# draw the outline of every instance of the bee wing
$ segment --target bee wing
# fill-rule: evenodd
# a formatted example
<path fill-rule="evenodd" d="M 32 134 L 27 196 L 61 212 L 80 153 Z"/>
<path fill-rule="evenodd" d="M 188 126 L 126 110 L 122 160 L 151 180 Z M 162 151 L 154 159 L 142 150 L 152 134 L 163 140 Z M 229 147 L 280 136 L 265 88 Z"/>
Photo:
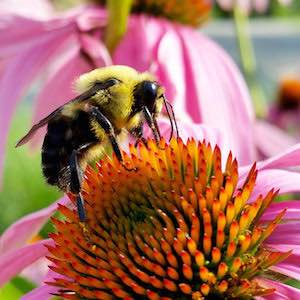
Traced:
<path fill-rule="evenodd" d="M 63 107 L 65 105 L 72 102 L 81 102 L 87 100 L 93 96 L 99 91 L 107 88 L 114 84 L 112 83 L 114 82 L 106 82 L 102 83 L 98 81 L 95 85 L 85 92 L 69 101 L 55 110 L 32 127 L 25 136 L 24 136 L 17 142 L 16 147 L 18 147 L 27 143 L 34 135 L 37 130 L 45 125 L 59 114 Z"/>
<path fill-rule="evenodd" d="M 59 111 L 60 111 L 62 107 L 60 107 L 57 109 L 34 125 L 32 127 L 25 136 L 24 136 L 17 142 L 16 147 L 18 147 L 25 144 L 33 137 L 35 133 L 39 128 L 44 126 L 51 120 L 56 117 Z"/>

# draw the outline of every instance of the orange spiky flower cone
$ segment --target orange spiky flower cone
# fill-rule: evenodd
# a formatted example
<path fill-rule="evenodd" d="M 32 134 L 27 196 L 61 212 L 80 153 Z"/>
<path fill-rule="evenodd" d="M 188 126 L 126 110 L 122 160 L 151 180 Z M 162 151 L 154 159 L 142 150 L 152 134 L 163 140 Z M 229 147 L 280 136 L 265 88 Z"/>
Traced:
<path fill-rule="evenodd" d="M 68 299 L 228 299 L 250 299 L 256 296 L 266 295 L 275 291 L 260 285 L 257 277 L 268 273 L 268 268 L 286 258 L 290 253 L 279 252 L 265 247 L 263 243 L 283 217 L 284 211 L 268 224 L 258 222 L 261 216 L 277 194 L 272 190 L 250 203 L 247 203 L 254 187 L 257 174 L 255 164 L 251 169 L 243 185 L 238 187 L 238 165 L 230 153 L 227 159 L 225 170 L 222 170 L 221 152 L 217 146 L 212 150 L 210 144 L 190 140 L 185 144 L 180 140 L 172 139 L 169 145 L 162 140 L 159 148 L 152 140 L 148 140 L 148 148 L 140 144 L 138 148 L 131 147 L 129 156 L 124 153 L 125 160 L 129 167 L 136 166 L 138 171 L 128 171 L 123 168 L 115 157 L 101 161 L 96 171 L 89 167 L 86 171 L 86 177 L 83 187 L 83 195 L 85 199 L 90 233 L 90 244 L 84 237 L 75 211 L 61 205 L 58 210 L 66 217 L 64 221 L 53 219 L 57 232 L 50 235 L 57 245 L 49 248 L 50 253 L 51 269 L 65 277 L 56 279 L 48 284 L 60 287 L 59 296 Z"/>

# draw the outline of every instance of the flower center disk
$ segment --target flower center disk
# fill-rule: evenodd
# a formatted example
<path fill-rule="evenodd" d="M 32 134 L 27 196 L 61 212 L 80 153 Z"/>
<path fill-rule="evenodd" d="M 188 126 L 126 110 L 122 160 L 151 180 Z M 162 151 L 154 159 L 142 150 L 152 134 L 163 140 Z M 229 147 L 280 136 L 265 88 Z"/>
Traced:
<path fill-rule="evenodd" d="M 64 276 L 48 284 L 61 287 L 59 295 L 66 299 L 246 299 L 271 293 L 274 289 L 267 289 L 260 285 L 256 277 L 264 275 L 269 267 L 286 258 L 290 253 L 283 253 L 264 248 L 263 242 L 272 232 L 283 216 L 284 211 L 268 224 L 259 222 L 260 216 L 272 201 L 277 193 L 272 190 L 247 204 L 255 183 L 257 172 L 254 164 L 243 184 L 238 183 L 238 164 L 229 154 L 223 172 L 220 148 L 216 146 L 213 150 L 209 144 L 190 140 L 185 144 L 180 140 L 173 139 L 168 146 L 163 140 L 158 148 L 152 140 L 148 140 L 148 148 L 140 144 L 137 149 L 131 146 L 129 155 L 123 154 L 128 167 L 136 167 L 138 171 L 129 171 L 122 167 L 116 158 L 105 159 L 97 165 L 98 170 L 87 169 L 82 194 L 85 200 L 88 219 L 89 241 L 85 238 L 76 213 L 63 205 L 58 208 L 67 219 L 63 221 L 52 219 L 58 232 L 51 235 L 56 247 L 49 247 L 52 270 Z"/>

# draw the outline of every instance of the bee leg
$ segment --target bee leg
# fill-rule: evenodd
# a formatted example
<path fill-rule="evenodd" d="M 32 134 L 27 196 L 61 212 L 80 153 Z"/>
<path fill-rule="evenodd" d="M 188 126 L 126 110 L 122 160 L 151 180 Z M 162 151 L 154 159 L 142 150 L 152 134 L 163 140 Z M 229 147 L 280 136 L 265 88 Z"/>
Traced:
<path fill-rule="evenodd" d="M 81 148 L 77 150 L 73 150 L 69 161 L 70 171 L 71 180 L 70 181 L 70 189 L 72 193 L 76 195 L 76 199 L 77 211 L 79 219 L 79 226 L 80 226 L 84 236 L 88 243 L 91 243 L 90 238 L 90 234 L 87 223 L 85 222 L 87 221 L 86 212 L 84 205 L 84 200 L 81 194 L 80 169 L 80 167 L 78 161 L 78 155 L 80 154 L 80 150 L 82 150 L 91 144 L 88 144 L 81 147 Z"/>
<path fill-rule="evenodd" d="M 117 158 L 124 168 L 129 171 L 135 171 L 138 169 L 134 168 L 129 168 L 125 165 L 120 148 L 116 139 L 115 132 L 114 134 L 114 129 L 111 123 L 105 115 L 96 107 L 92 106 L 90 109 L 91 114 L 103 129 L 108 136 L 112 146 L 114 152 Z"/>
<path fill-rule="evenodd" d="M 161 135 L 159 129 L 156 119 L 152 116 L 149 110 L 145 105 L 143 108 L 144 117 L 153 134 L 156 144 L 159 149 L 164 150 L 165 148 L 160 147 L 160 143 L 159 145 L 161 139 Z"/>
<path fill-rule="evenodd" d="M 145 146 L 147 149 L 147 140 L 144 138 L 143 133 L 143 127 L 141 123 L 138 127 L 132 129 L 130 132 L 136 139 L 136 141 L 134 145 L 136 148 L 138 144 L 141 141 Z"/>

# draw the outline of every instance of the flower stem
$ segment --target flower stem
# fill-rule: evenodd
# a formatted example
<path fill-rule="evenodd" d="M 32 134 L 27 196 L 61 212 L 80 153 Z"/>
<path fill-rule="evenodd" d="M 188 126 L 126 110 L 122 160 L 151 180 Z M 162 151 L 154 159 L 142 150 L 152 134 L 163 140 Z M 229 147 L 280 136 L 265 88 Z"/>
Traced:
<path fill-rule="evenodd" d="M 237 41 L 239 48 L 242 69 L 246 79 L 250 91 L 256 114 L 259 117 L 264 117 L 266 113 L 266 105 L 265 96 L 262 88 L 257 79 L 257 70 L 255 54 L 249 30 L 249 21 L 247 13 L 242 10 L 236 2 L 234 9 L 234 18 L 236 34 Z"/>
<path fill-rule="evenodd" d="M 131 7 L 132 0 L 107 0 L 107 7 L 109 14 L 105 37 L 105 43 L 110 53 L 114 53 L 113 52 L 121 39 L 126 32 L 127 28 L 127 22 Z"/>

